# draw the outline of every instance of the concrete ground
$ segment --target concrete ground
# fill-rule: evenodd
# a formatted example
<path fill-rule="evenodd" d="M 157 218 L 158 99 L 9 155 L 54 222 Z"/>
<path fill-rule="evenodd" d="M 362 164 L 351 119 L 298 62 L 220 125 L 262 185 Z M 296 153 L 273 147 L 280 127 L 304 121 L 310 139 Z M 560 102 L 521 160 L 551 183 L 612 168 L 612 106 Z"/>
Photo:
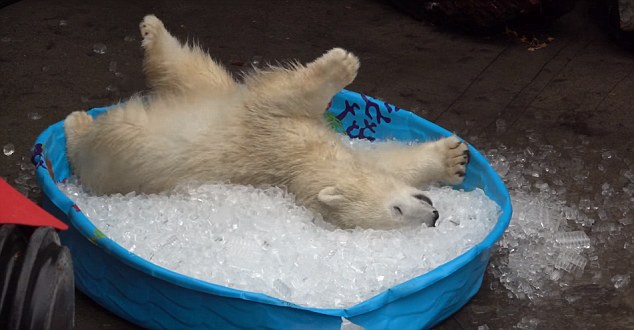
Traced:
<path fill-rule="evenodd" d="M 557 329 L 634 329 L 634 284 L 615 287 L 611 277 L 618 274 L 634 275 L 632 210 L 631 185 L 624 176 L 634 163 L 634 61 L 632 53 L 621 50 L 593 23 L 587 2 L 580 1 L 575 10 L 558 20 L 547 33 L 555 39 L 544 48 L 532 52 L 519 38 L 502 35 L 490 37 L 471 36 L 450 32 L 416 21 L 384 2 L 367 0 L 319 1 L 112 1 L 88 2 L 76 0 L 24 0 L 0 9 L 0 145 L 13 144 L 16 152 L 10 156 L 0 155 L 0 175 L 37 199 L 38 189 L 23 182 L 33 180 L 24 175 L 34 138 L 44 129 L 74 111 L 112 104 L 145 88 L 141 68 L 142 53 L 136 25 L 145 14 L 155 13 L 177 37 L 196 39 L 235 72 L 245 67 L 254 59 L 272 60 L 297 59 L 305 62 L 338 45 L 357 53 L 363 66 L 351 89 L 386 100 L 415 112 L 464 137 L 478 149 L 503 145 L 510 150 L 524 150 L 538 140 L 553 146 L 562 156 L 549 162 L 565 164 L 567 150 L 577 150 L 587 175 L 566 185 L 570 203 L 601 195 L 603 183 L 609 183 L 621 197 L 605 218 L 598 210 L 597 222 L 614 223 L 620 235 L 597 241 L 600 231 L 585 227 L 595 246 L 594 280 L 581 276 L 561 287 L 561 297 L 537 300 L 515 298 L 488 272 L 481 290 L 467 306 L 436 328 L 441 329 L 473 329 L 485 325 L 491 329 L 530 328 Z M 108 312 L 77 292 L 76 327 L 80 329 L 131 329 L 136 327 Z M 570 174 L 564 165 L 558 174 L 547 176 L 546 181 Z M 95 44 L 105 44 L 105 53 L 97 54 L 93 50 Z M 613 215 L 622 221 L 610 222 Z"/>

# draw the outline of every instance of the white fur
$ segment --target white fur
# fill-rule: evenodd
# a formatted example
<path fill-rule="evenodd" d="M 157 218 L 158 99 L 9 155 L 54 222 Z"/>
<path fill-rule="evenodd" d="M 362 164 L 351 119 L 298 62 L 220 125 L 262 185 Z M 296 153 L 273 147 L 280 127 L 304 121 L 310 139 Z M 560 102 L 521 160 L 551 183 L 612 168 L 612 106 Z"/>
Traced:
<path fill-rule="evenodd" d="M 161 21 L 149 14 L 140 24 L 145 51 L 144 70 L 155 93 L 145 102 L 136 96 L 93 121 L 85 112 L 73 112 L 65 121 L 69 161 L 85 187 L 99 194 L 135 192 L 155 193 L 171 189 L 179 183 L 193 180 L 203 182 L 228 182 L 239 184 L 286 186 L 296 197 L 298 202 L 318 212 L 340 227 L 389 228 L 411 223 L 433 225 L 435 211 L 416 187 L 434 181 L 456 184 L 462 181 L 467 160 L 467 146 L 454 137 L 417 145 L 380 149 L 372 153 L 355 152 L 343 145 L 339 136 L 325 126 L 322 115 L 331 98 L 355 78 L 359 65 L 358 58 L 343 49 L 335 48 L 307 65 L 294 64 L 286 67 L 271 67 L 246 75 L 243 84 L 236 82 L 227 71 L 196 46 L 183 45 L 166 31 Z"/>

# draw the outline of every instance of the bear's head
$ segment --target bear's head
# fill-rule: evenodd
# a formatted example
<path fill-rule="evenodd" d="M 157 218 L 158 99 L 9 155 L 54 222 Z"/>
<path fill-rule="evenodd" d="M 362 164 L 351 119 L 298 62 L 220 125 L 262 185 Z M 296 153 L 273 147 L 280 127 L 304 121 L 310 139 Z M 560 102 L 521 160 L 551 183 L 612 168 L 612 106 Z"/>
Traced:
<path fill-rule="evenodd" d="M 373 176 L 363 175 L 348 177 L 320 190 L 317 197 L 320 212 L 326 219 L 343 228 L 353 228 L 357 227 L 379 229 L 389 229 L 412 225 L 425 225 L 429 227 L 434 227 L 439 215 L 437 211 L 433 206 L 431 200 L 420 190 L 410 186 L 390 176 L 373 172 Z"/>

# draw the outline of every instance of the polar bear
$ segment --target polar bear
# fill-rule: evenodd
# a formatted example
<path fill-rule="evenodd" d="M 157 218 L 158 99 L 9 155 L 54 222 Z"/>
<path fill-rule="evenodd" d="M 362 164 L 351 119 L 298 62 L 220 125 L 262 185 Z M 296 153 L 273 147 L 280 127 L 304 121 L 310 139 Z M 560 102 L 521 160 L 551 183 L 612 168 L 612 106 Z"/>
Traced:
<path fill-rule="evenodd" d="M 468 160 L 468 147 L 455 136 L 431 142 L 380 149 L 375 152 L 358 152 L 345 145 L 340 135 L 328 128 L 322 114 L 335 94 L 354 80 L 360 63 L 355 55 L 338 47 L 305 65 L 294 63 L 279 67 L 270 67 L 245 74 L 243 82 L 238 82 L 220 65 L 197 46 L 182 44 L 168 32 L 157 17 L 148 14 L 140 24 L 144 54 L 144 71 L 153 94 L 148 98 L 134 97 L 93 120 L 87 113 L 78 111 L 70 114 L 64 124 L 67 141 L 67 153 L 71 166 L 83 185 L 96 194 L 127 193 L 156 193 L 169 190 L 184 182 L 226 182 L 259 186 L 273 185 L 286 187 L 301 205 L 321 214 L 325 219 L 342 228 L 363 228 L 390 229 L 408 224 L 434 226 L 439 215 L 429 198 L 417 188 L 434 181 L 450 184 L 462 183 Z"/>

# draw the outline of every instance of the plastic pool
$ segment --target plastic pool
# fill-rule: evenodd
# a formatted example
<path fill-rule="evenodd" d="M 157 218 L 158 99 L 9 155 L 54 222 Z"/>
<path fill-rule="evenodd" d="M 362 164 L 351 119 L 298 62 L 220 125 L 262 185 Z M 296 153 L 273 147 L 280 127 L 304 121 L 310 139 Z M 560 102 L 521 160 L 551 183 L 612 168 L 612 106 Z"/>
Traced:
<path fill-rule="evenodd" d="M 320 309 L 300 306 L 262 294 L 233 289 L 191 278 L 160 267 L 131 253 L 103 235 L 77 207 L 55 185 L 71 175 L 67 159 L 63 121 L 49 127 L 37 139 L 32 160 L 36 166 L 36 177 L 43 190 L 43 207 L 69 225 L 69 230 L 60 233 L 62 241 L 72 252 L 77 287 L 105 308 L 134 323 L 147 328 L 160 329 L 204 328 L 211 329 L 253 328 L 264 329 L 340 329 L 343 317 L 368 329 L 416 329 L 432 327 L 460 309 L 479 290 L 493 244 L 501 237 L 511 218 L 511 204 L 507 189 L 483 156 L 470 146 L 471 158 L 464 183 L 460 187 L 468 190 L 479 187 L 502 208 L 502 212 L 495 226 L 485 239 L 462 255 L 427 273 L 411 279 L 350 308 L 342 309 Z M 327 120 L 334 129 L 354 137 L 373 139 L 424 140 L 451 135 L 448 131 L 411 113 L 384 102 L 353 92 L 344 90 L 334 98 L 326 115 Z M 97 108 L 89 112 L 95 117 L 108 108 Z"/>

